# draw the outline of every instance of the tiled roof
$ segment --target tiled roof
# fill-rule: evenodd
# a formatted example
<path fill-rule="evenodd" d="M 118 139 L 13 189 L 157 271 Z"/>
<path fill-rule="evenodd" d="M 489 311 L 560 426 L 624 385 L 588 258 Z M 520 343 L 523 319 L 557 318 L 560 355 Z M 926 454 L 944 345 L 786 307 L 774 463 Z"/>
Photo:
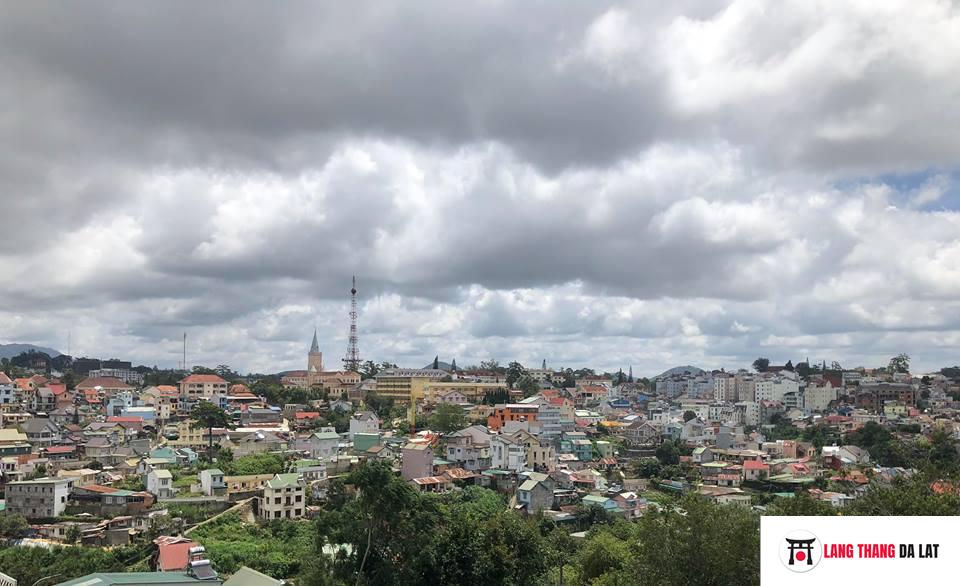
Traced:
<path fill-rule="evenodd" d="M 225 384 L 228 382 L 216 374 L 191 374 L 179 382 L 184 383 L 210 383 Z"/>
<path fill-rule="evenodd" d="M 178 541 L 158 544 L 159 551 L 158 562 L 158 569 L 162 571 L 184 569 L 188 566 L 189 554 L 190 548 L 200 545 L 199 543 L 191 540 Z"/>
<path fill-rule="evenodd" d="M 83 390 L 92 389 L 98 386 L 105 388 L 116 389 L 125 389 L 130 390 L 135 388 L 130 385 L 117 378 L 109 377 L 88 377 L 78 384 L 76 388 Z"/>

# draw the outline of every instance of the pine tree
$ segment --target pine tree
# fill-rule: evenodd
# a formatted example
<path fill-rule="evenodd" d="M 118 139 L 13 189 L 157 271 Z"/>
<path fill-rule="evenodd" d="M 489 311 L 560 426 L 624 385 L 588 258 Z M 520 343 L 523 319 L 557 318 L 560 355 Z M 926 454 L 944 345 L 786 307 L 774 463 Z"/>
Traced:
<path fill-rule="evenodd" d="M 451 363 L 451 369 L 454 373 L 455 372 L 457 371 L 457 366 L 455 358 L 454 358 Z"/>
<path fill-rule="evenodd" d="M 437 354 L 433 362 L 433 369 L 439 369 L 439 358 Z"/>

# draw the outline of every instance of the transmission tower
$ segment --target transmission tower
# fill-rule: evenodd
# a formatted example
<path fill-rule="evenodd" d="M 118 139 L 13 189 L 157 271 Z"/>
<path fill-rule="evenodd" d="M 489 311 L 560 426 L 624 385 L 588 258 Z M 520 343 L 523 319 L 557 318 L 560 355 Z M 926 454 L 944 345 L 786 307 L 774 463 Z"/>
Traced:
<path fill-rule="evenodd" d="M 348 346 L 346 355 L 343 359 L 343 363 L 346 369 L 351 371 L 358 372 L 361 360 L 359 354 L 358 346 L 357 323 L 357 298 L 356 279 L 354 275 L 352 282 L 351 297 L 350 326 Z"/>

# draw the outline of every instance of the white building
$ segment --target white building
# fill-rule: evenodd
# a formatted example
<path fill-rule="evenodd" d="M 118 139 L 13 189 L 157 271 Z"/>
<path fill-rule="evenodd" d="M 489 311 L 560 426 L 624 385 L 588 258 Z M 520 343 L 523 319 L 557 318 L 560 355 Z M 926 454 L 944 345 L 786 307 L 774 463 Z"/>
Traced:
<path fill-rule="evenodd" d="M 379 432 L 380 428 L 380 421 L 374 412 L 369 411 L 365 411 L 354 414 L 349 421 L 349 437 L 352 442 L 356 433 L 366 433 L 375 434 Z"/>
<path fill-rule="evenodd" d="M 525 469 L 527 465 L 527 448 L 525 444 L 520 441 L 514 436 L 509 436 L 500 434 L 492 437 L 490 441 L 490 446 L 491 462 L 492 468 L 500 470 L 508 470 L 519 473 Z"/>
<path fill-rule="evenodd" d="M 260 519 L 267 520 L 286 518 L 290 519 L 301 518 L 305 513 L 305 484 L 302 478 L 296 473 L 278 474 L 265 484 L 263 496 L 260 501 L 259 513 Z"/>
<path fill-rule="evenodd" d="M 812 383 L 807 386 L 804 392 L 804 408 L 814 412 L 823 412 L 827 410 L 831 401 L 837 400 L 838 396 L 838 389 L 832 386 L 831 381 L 824 381 L 823 385 L 818 385 Z"/>
<path fill-rule="evenodd" d="M 174 494 L 172 474 L 169 470 L 155 468 L 148 471 L 146 475 L 146 483 L 147 491 L 157 496 L 158 499 L 168 498 L 172 498 Z"/>

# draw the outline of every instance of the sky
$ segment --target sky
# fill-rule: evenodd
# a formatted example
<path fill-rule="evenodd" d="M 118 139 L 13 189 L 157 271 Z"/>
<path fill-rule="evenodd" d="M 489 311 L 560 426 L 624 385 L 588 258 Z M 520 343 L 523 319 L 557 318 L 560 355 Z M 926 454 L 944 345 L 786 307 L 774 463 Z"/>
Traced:
<path fill-rule="evenodd" d="M 183 332 L 188 334 L 188 362 L 263 373 L 302 367 L 315 327 L 329 368 L 337 368 L 347 348 L 350 276 L 358 278 L 361 357 L 419 368 L 438 356 L 465 366 L 486 359 L 655 374 L 675 365 L 745 368 L 757 357 L 876 366 L 905 351 L 919 371 L 960 363 L 960 75 L 960 7 L 947 1 L 826 0 L 450 2 L 446 0 L 387 3 L 361 0 L 348 2 L 122 3 L 15 2 L 0 14 L 0 317 L 0 342 L 39 343 L 79 355 L 122 358 L 149 365 L 178 366 Z"/>

